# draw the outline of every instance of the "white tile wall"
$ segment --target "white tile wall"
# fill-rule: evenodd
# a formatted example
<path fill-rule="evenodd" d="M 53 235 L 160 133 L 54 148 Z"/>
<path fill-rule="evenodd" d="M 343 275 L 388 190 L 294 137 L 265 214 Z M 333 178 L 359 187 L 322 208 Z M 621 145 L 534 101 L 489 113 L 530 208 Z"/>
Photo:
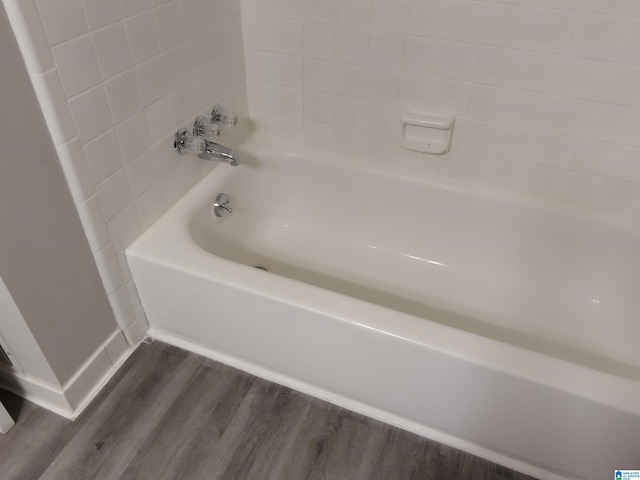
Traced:
<path fill-rule="evenodd" d="M 640 2 L 599 0 L 355 0 L 328 1 L 294 0 L 241 0 L 250 114 L 276 139 L 352 156 L 391 161 L 403 166 L 616 212 L 640 212 L 640 156 L 637 149 L 640 145 Z M 453 149 L 445 156 L 416 155 L 398 148 L 399 113 L 405 108 L 454 112 L 457 118 Z"/>
<path fill-rule="evenodd" d="M 218 100 L 247 119 L 249 107 L 260 128 L 277 139 L 329 151 L 477 182 L 610 211 L 633 214 L 640 222 L 640 3 L 632 1 L 580 0 L 3 0 L 18 40 L 118 322 L 130 339 L 139 338 L 147 327 L 122 253 L 127 244 L 178 200 L 211 167 L 192 157 L 177 158 L 170 145 L 173 132 Z M 452 151 L 444 156 L 421 155 L 398 147 L 399 113 L 405 108 L 455 112 L 457 119 Z"/>
<path fill-rule="evenodd" d="M 211 167 L 195 157 L 178 157 L 172 147 L 173 134 L 177 128 L 190 124 L 197 114 L 208 112 L 217 101 L 241 116 L 240 129 L 226 139 L 231 147 L 248 132 L 246 94 L 239 0 L 3 0 L 11 21 L 41 105 L 107 293 L 118 322 L 128 339 L 133 342 L 141 338 L 148 326 L 131 280 L 123 253 L 126 246 L 186 193 Z M 286 92 L 281 92 L 277 103 L 289 106 L 281 111 L 289 115 L 302 114 L 302 89 L 298 100 L 291 102 Z"/>

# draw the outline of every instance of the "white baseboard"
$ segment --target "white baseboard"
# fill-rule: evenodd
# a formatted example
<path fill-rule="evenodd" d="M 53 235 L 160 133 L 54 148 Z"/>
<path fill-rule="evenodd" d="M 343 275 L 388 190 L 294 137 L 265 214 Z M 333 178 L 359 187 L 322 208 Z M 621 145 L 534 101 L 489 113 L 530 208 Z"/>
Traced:
<path fill-rule="evenodd" d="M 135 347 L 130 347 L 124 338 L 122 331 L 116 330 L 96 351 L 64 386 L 49 384 L 29 375 L 16 373 L 0 370 L 0 386 L 42 407 L 66 418 L 73 420 L 77 418 L 96 396 L 135 349 Z"/>
<path fill-rule="evenodd" d="M 66 395 L 61 387 L 44 382 L 37 378 L 24 374 L 13 374 L 6 371 L 0 370 L 0 387 L 1 387 L 25 399 L 57 414 L 68 418 L 73 408 Z"/>

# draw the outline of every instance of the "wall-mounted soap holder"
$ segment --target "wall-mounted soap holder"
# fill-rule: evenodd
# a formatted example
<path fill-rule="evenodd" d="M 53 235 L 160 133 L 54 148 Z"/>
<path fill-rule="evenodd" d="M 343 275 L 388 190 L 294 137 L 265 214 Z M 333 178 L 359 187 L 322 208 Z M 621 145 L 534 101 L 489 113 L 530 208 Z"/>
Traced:
<path fill-rule="evenodd" d="M 402 132 L 401 143 L 403 147 L 412 150 L 432 154 L 443 154 L 449 152 L 455 121 L 455 116 L 451 114 L 419 112 L 417 111 L 405 111 L 401 116 L 401 121 L 403 125 Z"/>

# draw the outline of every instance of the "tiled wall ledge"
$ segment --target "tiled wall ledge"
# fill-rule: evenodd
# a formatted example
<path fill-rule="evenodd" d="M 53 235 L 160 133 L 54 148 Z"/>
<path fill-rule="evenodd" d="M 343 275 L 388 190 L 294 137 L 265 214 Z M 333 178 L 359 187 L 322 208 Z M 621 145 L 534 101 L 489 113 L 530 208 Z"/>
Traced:
<path fill-rule="evenodd" d="M 217 102 L 240 115 L 241 125 L 232 135 L 228 134 L 220 140 L 233 146 L 248 134 L 248 108 L 246 94 L 239 0 L 213 0 L 204 2 L 186 0 L 3 0 L 39 100 L 118 324 L 131 344 L 137 344 L 148 327 L 124 257 L 124 248 L 215 166 L 191 156 L 179 157 L 171 147 L 175 130 L 191 123 L 198 114 L 208 112 Z"/>
<path fill-rule="evenodd" d="M 319 149 L 386 162 L 571 203 L 629 215 L 631 221 L 640 222 L 640 26 L 640 3 L 628 0 L 508 0 L 500 1 L 424 0 L 242 0 L 247 84 L 251 114 L 277 137 Z M 451 153 L 440 156 L 415 153 L 399 147 L 400 113 L 404 108 L 455 113 L 457 119 Z"/>

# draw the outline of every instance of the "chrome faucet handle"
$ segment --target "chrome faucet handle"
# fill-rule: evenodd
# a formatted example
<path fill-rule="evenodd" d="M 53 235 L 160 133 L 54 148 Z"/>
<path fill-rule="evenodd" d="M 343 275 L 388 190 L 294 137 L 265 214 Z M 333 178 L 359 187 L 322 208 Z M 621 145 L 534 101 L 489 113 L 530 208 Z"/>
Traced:
<path fill-rule="evenodd" d="M 230 200 L 228 195 L 224 193 L 219 193 L 216 197 L 212 205 L 215 216 L 219 217 L 223 217 L 227 213 L 232 213 L 233 209 L 229 205 Z"/>
<path fill-rule="evenodd" d="M 210 122 L 206 117 L 202 116 L 198 116 L 194 122 L 193 127 L 193 136 L 203 136 L 207 138 L 212 138 L 217 139 L 220 135 L 220 127 L 215 123 Z"/>
<path fill-rule="evenodd" d="M 179 129 L 174 136 L 174 147 L 180 155 L 191 153 L 201 154 L 205 149 L 206 145 L 204 139 L 200 137 L 194 136 L 186 129 Z"/>
<path fill-rule="evenodd" d="M 237 115 L 232 115 L 226 114 L 225 109 L 220 105 L 215 105 L 211 113 L 211 122 L 214 124 L 220 125 L 228 128 L 232 128 L 236 126 L 238 122 L 238 118 Z"/>

